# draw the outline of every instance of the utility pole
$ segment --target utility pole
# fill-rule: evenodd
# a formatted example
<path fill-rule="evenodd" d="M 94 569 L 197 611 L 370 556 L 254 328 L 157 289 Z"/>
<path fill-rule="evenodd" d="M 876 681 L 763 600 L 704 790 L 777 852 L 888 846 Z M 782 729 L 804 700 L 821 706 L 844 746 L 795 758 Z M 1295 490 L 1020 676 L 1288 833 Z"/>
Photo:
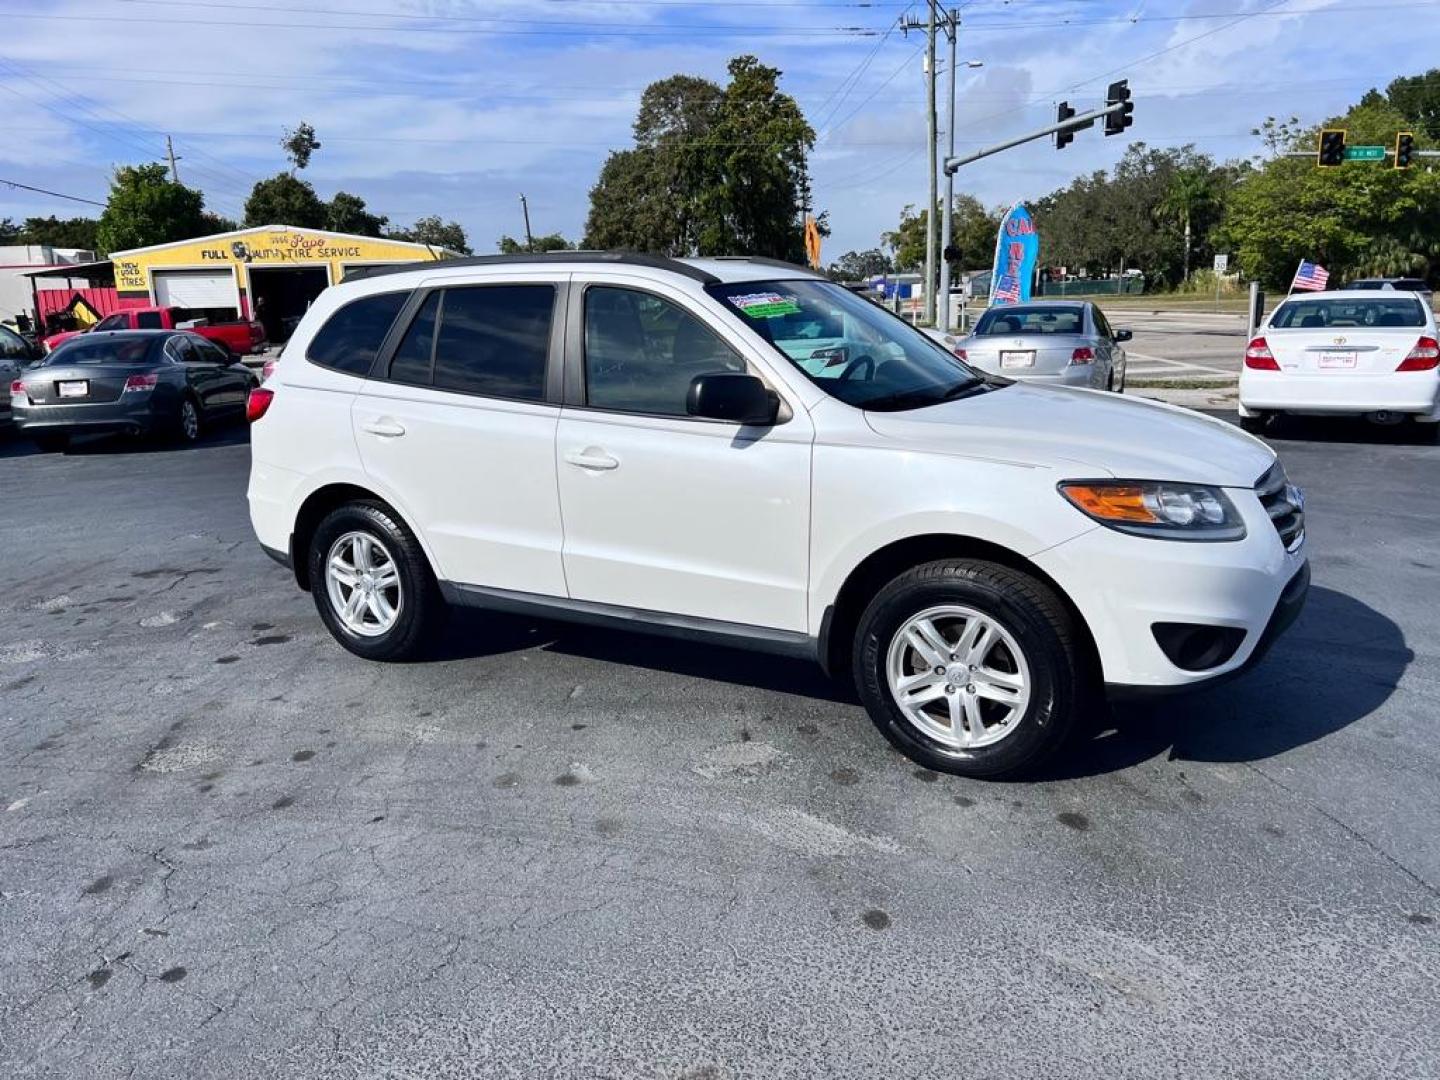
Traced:
<path fill-rule="evenodd" d="M 936 88 L 936 34 L 939 16 L 937 0 L 928 0 L 928 15 L 924 23 L 908 16 L 901 20 L 902 32 L 922 29 L 926 30 L 926 46 L 924 66 L 927 96 L 927 130 L 929 179 L 927 208 L 925 213 L 926 229 L 926 251 L 923 293 L 923 322 L 934 324 L 936 310 L 935 299 L 937 231 L 934 211 L 938 200 L 938 171 L 937 150 L 938 134 Z"/>
<path fill-rule="evenodd" d="M 524 219 L 527 252 L 533 252 L 534 248 L 528 211 L 528 205 L 525 194 L 521 193 L 519 197 L 522 207 L 522 212 Z"/>
<path fill-rule="evenodd" d="M 954 180 L 953 173 L 947 170 L 941 232 L 938 298 L 939 306 L 937 326 L 943 332 L 950 330 L 950 306 L 949 297 L 951 276 L 948 252 L 952 245 L 953 231 L 953 202 Z M 955 79 L 959 14 L 953 9 L 946 12 L 945 27 L 949 45 L 947 116 L 948 159 L 955 155 Z"/>
<path fill-rule="evenodd" d="M 175 154 L 171 137 L 167 135 L 166 139 L 167 153 L 172 179 L 175 184 L 180 185 L 180 180 L 178 173 L 177 161 L 184 159 Z"/>

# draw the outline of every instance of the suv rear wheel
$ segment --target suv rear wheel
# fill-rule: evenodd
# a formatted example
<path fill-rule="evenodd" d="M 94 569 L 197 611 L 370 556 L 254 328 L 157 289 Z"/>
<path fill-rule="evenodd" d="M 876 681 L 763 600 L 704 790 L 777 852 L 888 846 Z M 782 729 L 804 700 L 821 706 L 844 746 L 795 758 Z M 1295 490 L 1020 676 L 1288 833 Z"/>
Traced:
<path fill-rule="evenodd" d="M 894 579 L 874 597 L 860 620 L 852 658 L 857 688 L 873 722 L 896 748 L 916 762 L 936 770 L 979 778 L 997 778 L 1020 773 L 1039 763 L 1062 743 L 1078 711 L 1088 703 L 1083 662 L 1070 616 L 1057 597 L 1037 579 L 998 564 L 967 560 L 944 560 L 921 565 Z"/>
<path fill-rule="evenodd" d="M 337 641 L 354 654 L 373 660 L 403 660 L 422 656 L 443 614 L 443 602 L 424 554 L 413 534 L 382 505 L 355 502 L 338 508 L 324 518 L 313 535 L 307 556 L 311 591 L 320 616 Z"/>

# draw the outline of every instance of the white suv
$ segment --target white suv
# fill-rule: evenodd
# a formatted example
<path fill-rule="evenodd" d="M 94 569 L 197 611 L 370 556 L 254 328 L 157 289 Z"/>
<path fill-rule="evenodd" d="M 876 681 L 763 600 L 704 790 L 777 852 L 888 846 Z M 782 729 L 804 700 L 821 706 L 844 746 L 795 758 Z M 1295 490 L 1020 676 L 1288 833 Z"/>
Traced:
<path fill-rule="evenodd" d="M 762 261 L 568 253 L 547 256 L 491 257 L 377 271 L 327 290 L 308 311 L 270 379 L 252 394 L 251 518 L 261 544 L 313 593 L 320 616 L 340 643 L 359 656 L 385 661 L 420 654 L 449 604 L 519 612 L 806 657 L 851 678 L 878 728 L 903 752 L 930 768 L 988 778 L 1022 771 L 1058 746 L 1074 718 L 1110 690 L 1160 691 L 1196 686 L 1248 666 L 1298 613 L 1308 585 L 1301 498 L 1266 445 L 1216 419 L 1110 394 L 1019 385 L 975 372 L 922 333 L 852 292 L 792 265 Z"/>

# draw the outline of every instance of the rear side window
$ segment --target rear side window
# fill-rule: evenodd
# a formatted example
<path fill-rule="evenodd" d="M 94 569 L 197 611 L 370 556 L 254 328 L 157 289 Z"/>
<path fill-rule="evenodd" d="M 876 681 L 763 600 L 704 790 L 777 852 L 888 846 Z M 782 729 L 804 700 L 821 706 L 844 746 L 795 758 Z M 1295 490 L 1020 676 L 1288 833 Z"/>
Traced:
<path fill-rule="evenodd" d="M 308 348 L 307 357 L 313 363 L 358 376 L 367 374 L 397 315 L 409 296 L 408 292 L 394 292 L 363 297 L 341 307 L 317 333 Z"/>
<path fill-rule="evenodd" d="M 395 381 L 426 385 L 430 384 L 436 321 L 441 294 L 437 290 L 428 297 L 406 332 L 390 363 L 388 377 Z"/>
<path fill-rule="evenodd" d="M 544 398 L 546 369 L 556 291 L 552 285 L 497 285 L 445 289 L 439 309 L 439 328 L 434 349 L 432 386 L 436 389 L 523 400 L 540 400 Z"/>
<path fill-rule="evenodd" d="M 143 311 L 137 313 L 135 317 L 135 327 L 139 329 L 163 329 L 163 324 L 161 313 L 157 311 Z"/>

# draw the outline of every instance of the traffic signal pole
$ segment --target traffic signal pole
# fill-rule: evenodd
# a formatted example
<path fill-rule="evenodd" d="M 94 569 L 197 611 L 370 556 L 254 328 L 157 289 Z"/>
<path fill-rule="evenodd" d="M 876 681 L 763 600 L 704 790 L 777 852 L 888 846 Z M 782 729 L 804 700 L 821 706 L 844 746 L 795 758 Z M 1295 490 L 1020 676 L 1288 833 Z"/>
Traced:
<path fill-rule="evenodd" d="M 1090 126 L 1097 120 L 1113 115 L 1126 112 L 1129 101 L 1116 101 L 1101 108 L 1078 114 L 1066 119 L 960 157 L 948 156 L 944 163 L 945 172 L 951 176 L 962 167 L 1014 147 L 1061 132 L 1069 132 Z"/>

